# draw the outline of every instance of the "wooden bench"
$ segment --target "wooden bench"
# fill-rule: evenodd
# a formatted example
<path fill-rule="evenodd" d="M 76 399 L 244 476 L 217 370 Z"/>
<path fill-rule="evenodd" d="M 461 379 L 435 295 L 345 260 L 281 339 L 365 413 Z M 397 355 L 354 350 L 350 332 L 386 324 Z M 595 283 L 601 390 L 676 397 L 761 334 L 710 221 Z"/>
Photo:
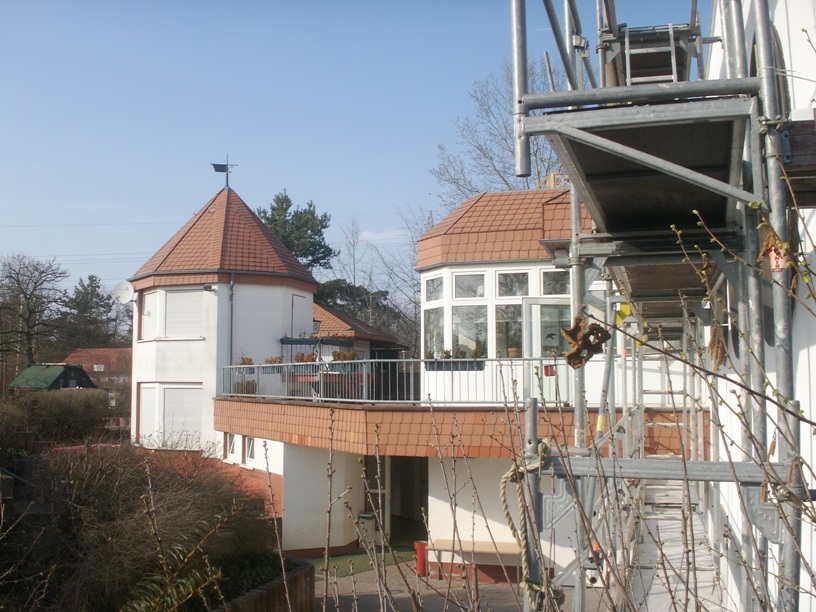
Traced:
<path fill-rule="evenodd" d="M 446 573 L 455 578 L 461 578 L 464 572 L 473 577 L 478 574 L 478 580 L 493 582 L 518 581 L 521 570 L 521 550 L 515 542 L 500 542 L 465 540 L 455 542 L 450 539 L 435 539 L 427 545 L 428 567 L 435 573 L 436 579 L 442 579 Z M 453 556 L 443 559 L 442 552 L 462 557 L 460 562 L 454 562 Z"/>
<path fill-rule="evenodd" d="M 428 543 L 427 550 L 438 552 L 451 552 L 455 554 L 483 554 L 503 557 L 508 556 L 520 557 L 521 552 L 520 548 L 516 542 L 502 542 L 463 540 L 455 542 L 450 539 L 435 539 Z"/>

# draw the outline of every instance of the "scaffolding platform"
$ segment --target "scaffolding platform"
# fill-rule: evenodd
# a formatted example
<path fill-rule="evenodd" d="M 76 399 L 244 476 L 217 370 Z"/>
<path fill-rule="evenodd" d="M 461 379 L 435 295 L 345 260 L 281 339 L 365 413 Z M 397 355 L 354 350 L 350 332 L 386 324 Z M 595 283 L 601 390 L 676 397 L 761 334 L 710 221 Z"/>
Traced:
<path fill-rule="evenodd" d="M 678 606 L 682 609 L 737 610 L 733 602 L 729 602 L 720 582 L 717 569 L 700 512 L 695 509 L 694 500 L 686 497 L 686 488 L 682 482 L 648 482 L 644 488 L 645 504 L 640 526 L 640 537 L 630 576 L 631 600 L 638 610 L 668 610 Z"/>

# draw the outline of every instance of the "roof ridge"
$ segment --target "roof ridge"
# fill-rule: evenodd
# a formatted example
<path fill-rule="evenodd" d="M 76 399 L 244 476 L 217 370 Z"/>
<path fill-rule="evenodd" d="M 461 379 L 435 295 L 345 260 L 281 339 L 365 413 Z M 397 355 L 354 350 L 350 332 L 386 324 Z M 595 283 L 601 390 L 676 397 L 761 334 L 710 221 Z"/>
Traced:
<path fill-rule="evenodd" d="M 224 246 L 227 240 L 227 234 L 229 225 L 228 218 L 230 214 L 229 205 L 230 207 L 230 194 L 235 193 L 227 184 L 221 191 L 226 191 L 225 198 L 226 204 L 224 214 L 224 220 L 221 233 L 220 240 L 216 246 L 218 254 L 217 260 L 219 269 L 223 267 L 225 255 Z M 243 201 L 238 195 L 239 200 Z"/>
<path fill-rule="evenodd" d="M 217 198 L 221 191 L 219 191 L 200 209 L 194 213 L 193 217 L 186 223 L 178 231 L 162 248 L 169 245 L 169 241 L 174 243 L 168 248 L 161 259 L 156 263 L 155 268 L 158 269 L 174 251 L 178 245 L 192 230 L 203 218 L 199 213 L 203 210 L 207 209 Z"/>

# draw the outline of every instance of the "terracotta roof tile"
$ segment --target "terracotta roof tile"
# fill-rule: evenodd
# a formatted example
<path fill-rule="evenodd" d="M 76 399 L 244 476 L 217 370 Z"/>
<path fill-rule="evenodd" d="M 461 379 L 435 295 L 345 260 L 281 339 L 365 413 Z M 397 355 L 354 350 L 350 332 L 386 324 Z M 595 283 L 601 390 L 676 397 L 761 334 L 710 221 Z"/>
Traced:
<path fill-rule="evenodd" d="M 200 210 L 136 272 L 131 281 L 158 274 L 185 274 L 207 272 L 240 272 L 288 277 L 299 281 L 316 284 L 314 277 L 264 224 L 234 191 L 225 187 Z"/>
<path fill-rule="evenodd" d="M 397 342 L 396 338 L 382 332 L 376 328 L 334 308 L 315 303 L 313 303 L 313 319 L 321 322 L 319 337 L 345 337 L 358 338 L 364 340 L 372 340 L 393 343 Z"/>
<path fill-rule="evenodd" d="M 132 367 L 132 348 L 84 348 L 75 350 L 63 360 L 66 364 L 82 366 L 85 371 L 91 374 L 94 372 L 94 366 L 102 366 L 104 371 L 108 374 L 120 373 L 130 375 Z"/>
<path fill-rule="evenodd" d="M 452 263 L 545 258 L 546 253 L 538 241 L 544 238 L 568 238 L 570 231 L 569 191 L 543 189 L 532 191 L 487 193 L 468 199 L 419 239 L 417 246 L 417 268 L 422 269 Z M 588 231 L 590 227 L 589 217 L 584 210 L 584 230 Z"/>

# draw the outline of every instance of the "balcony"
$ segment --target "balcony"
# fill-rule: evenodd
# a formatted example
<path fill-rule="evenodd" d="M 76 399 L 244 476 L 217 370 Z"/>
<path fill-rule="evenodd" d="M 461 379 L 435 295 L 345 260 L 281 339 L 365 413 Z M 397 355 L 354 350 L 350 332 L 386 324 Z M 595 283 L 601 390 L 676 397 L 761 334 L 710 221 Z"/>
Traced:
<path fill-rule="evenodd" d="M 423 359 L 334 361 L 240 366 L 228 366 L 223 369 L 223 395 L 281 400 L 311 400 L 322 402 L 382 403 L 428 405 L 444 407 L 469 406 L 500 406 L 534 397 L 547 406 L 571 405 L 570 369 L 562 359 L 540 357 L 509 359 Z"/>

